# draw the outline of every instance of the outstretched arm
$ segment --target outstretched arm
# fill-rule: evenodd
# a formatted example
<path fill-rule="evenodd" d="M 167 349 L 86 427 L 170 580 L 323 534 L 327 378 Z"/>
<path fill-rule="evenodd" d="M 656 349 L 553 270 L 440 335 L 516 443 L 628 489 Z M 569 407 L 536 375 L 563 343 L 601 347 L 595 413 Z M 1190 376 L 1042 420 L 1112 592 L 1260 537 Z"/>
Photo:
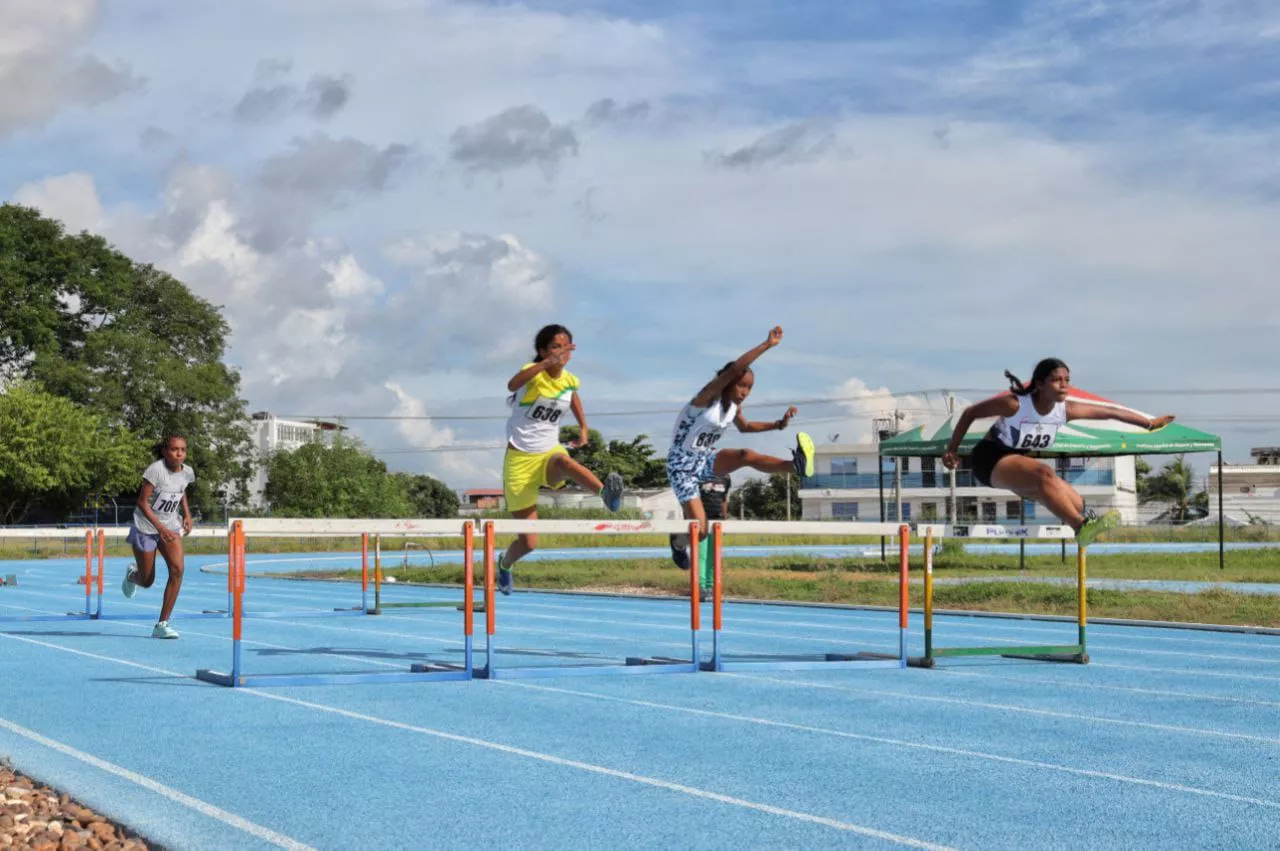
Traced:
<path fill-rule="evenodd" d="M 780 419 L 772 422 L 747 421 L 740 408 L 735 417 L 735 426 L 740 433 L 752 433 L 775 430 L 783 430 L 788 426 L 790 421 L 797 412 L 797 408 L 791 405 Z"/>
<path fill-rule="evenodd" d="M 969 428 L 975 420 L 995 416 L 1010 416 L 1017 412 L 1019 404 L 1017 397 L 1009 393 L 1002 393 L 970 406 L 963 411 L 958 419 L 946 451 L 943 456 L 943 465 L 949 469 L 953 469 L 959 464 L 958 450 Z"/>
<path fill-rule="evenodd" d="M 782 326 L 776 326 L 770 331 L 767 340 L 743 354 L 728 368 L 717 375 L 697 393 L 692 402 L 696 407 L 706 407 L 713 403 L 724 391 L 728 387 L 737 380 L 755 360 L 767 350 L 779 344 L 783 335 Z"/>
<path fill-rule="evenodd" d="M 1126 410 L 1106 407 L 1084 402 L 1067 401 L 1067 414 L 1068 420 L 1084 419 L 1089 420 L 1099 420 L 1114 419 L 1150 430 L 1161 428 L 1176 419 L 1173 415 L 1165 415 L 1153 419 L 1139 413 Z"/>

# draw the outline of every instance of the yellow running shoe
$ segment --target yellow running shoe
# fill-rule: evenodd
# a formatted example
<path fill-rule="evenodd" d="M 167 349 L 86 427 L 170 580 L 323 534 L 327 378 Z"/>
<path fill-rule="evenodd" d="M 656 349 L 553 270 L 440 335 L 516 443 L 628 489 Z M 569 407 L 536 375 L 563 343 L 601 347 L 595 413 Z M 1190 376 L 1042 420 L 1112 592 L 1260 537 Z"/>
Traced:
<path fill-rule="evenodd" d="M 1117 510 L 1111 510 L 1100 517 L 1094 516 L 1088 517 L 1076 535 L 1077 544 L 1081 547 L 1088 547 L 1096 538 L 1100 534 L 1115 528 L 1121 523 L 1121 516 Z"/>
<path fill-rule="evenodd" d="M 802 478 L 814 476 L 814 445 L 810 436 L 804 432 L 798 432 L 797 437 L 797 445 L 793 455 L 793 460 L 797 474 Z"/>

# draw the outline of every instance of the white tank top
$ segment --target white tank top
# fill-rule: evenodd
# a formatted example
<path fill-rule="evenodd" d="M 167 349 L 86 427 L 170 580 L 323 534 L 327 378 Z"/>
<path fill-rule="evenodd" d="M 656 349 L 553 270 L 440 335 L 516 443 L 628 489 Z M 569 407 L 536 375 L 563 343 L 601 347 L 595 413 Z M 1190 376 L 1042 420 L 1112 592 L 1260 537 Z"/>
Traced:
<path fill-rule="evenodd" d="M 1059 429 L 1067 423 L 1067 402 L 1056 403 L 1050 412 L 1043 415 L 1036 411 L 1032 395 L 1017 396 L 1019 404 L 1019 410 L 1011 416 L 999 419 L 992 427 L 991 434 L 1004 445 L 1019 451 L 1032 451 L 1049 449 L 1053 446 Z"/>
<path fill-rule="evenodd" d="M 717 442 L 726 429 L 733 423 L 739 408 L 734 402 L 724 406 L 721 399 L 716 399 L 712 404 L 704 408 L 697 407 L 690 403 L 685 406 L 678 417 L 673 431 L 672 448 L 679 451 L 697 453 L 713 453 Z"/>

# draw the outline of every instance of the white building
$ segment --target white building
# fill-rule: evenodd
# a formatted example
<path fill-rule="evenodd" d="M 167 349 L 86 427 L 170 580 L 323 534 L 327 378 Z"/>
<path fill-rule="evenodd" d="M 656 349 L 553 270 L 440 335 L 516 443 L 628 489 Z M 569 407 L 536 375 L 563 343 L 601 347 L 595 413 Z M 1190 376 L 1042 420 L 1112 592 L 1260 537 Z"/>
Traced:
<path fill-rule="evenodd" d="M 1251 455 L 1257 460 L 1255 464 L 1246 465 L 1223 463 L 1222 468 L 1222 484 L 1223 514 L 1228 520 L 1242 523 L 1263 522 L 1270 524 L 1280 523 L 1280 447 L 1260 447 L 1251 450 Z M 1210 468 L 1208 487 L 1210 512 L 1216 521 L 1218 500 L 1218 464 L 1213 464 Z"/>
<path fill-rule="evenodd" d="M 938 458 L 900 458 L 900 493 L 895 487 L 899 479 L 893 458 L 883 458 L 883 487 L 886 520 L 897 522 L 899 502 L 904 522 L 950 521 L 1017 522 L 1024 516 L 1027 523 L 1057 523 L 1043 507 L 1028 501 L 1025 505 L 1011 492 L 980 486 L 973 478 L 968 457 L 963 457 L 954 477 L 955 514 L 952 505 L 952 476 Z M 879 521 L 881 485 L 877 472 L 878 452 L 877 443 L 816 445 L 815 450 L 815 476 L 803 479 L 799 491 L 804 519 Z M 1135 463 L 1131 456 L 1099 458 L 1046 459 L 1041 462 L 1054 467 L 1084 498 L 1087 507 L 1100 513 L 1115 508 L 1129 525 L 1138 522 Z"/>
<path fill-rule="evenodd" d="M 282 419 L 266 412 L 257 412 L 251 416 L 251 428 L 254 458 L 253 462 L 254 472 L 250 480 L 247 498 L 249 507 L 258 510 L 265 508 L 265 490 L 268 479 L 266 461 L 276 451 L 292 451 L 306 444 L 323 440 L 326 433 L 342 430 L 346 427 L 335 423 L 316 421 L 302 421 Z"/>

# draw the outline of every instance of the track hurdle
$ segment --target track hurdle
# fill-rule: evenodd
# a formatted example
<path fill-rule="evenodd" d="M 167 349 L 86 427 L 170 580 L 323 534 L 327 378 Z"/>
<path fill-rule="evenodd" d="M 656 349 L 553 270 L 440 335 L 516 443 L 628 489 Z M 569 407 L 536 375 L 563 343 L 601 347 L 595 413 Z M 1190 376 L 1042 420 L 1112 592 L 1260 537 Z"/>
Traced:
<path fill-rule="evenodd" d="M 195 676 L 200 680 L 227 687 L 268 687 L 273 686 L 470 680 L 473 676 L 473 553 L 474 523 L 445 520 L 353 520 L 295 521 L 261 518 L 233 520 L 228 571 L 232 588 L 232 659 L 229 673 L 199 668 Z M 463 629 L 464 651 L 462 664 L 441 663 L 413 664 L 408 671 L 275 674 L 253 674 L 244 672 L 242 662 L 243 621 L 251 616 L 244 612 L 246 539 L 251 531 L 263 534 L 286 534 L 292 531 L 297 534 L 323 533 L 337 535 L 440 533 L 460 535 L 464 541 L 464 606 Z M 306 611 L 293 614 L 271 614 L 280 617 L 306 617 Z"/>
<path fill-rule="evenodd" d="M 750 521 L 719 521 L 712 524 L 713 622 L 711 659 L 703 663 L 702 670 L 709 671 L 830 669 L 834 667 L 883 668 L 906 668 L 908 663 L 907 634 L 909 619 L 909 546 L 911 533 L 908 526 L 878 523 L 811 521 L 786 522 Z M 898 652 L 894 654 L 869 651 L 858 651 L 846 653 L 762 654 L 746 658 L 737 658 L 726 654 L 723 630 L 723 537 L 727 534 L 752 534 L 761 535 L 794 534 L 814 536 L 883 536 L 897 538 L 899 545 L 897 628 Z"/>
<path fill-rule="evenodd" d="M 604 676 L 691 673 L 700 670 L 699 628 L 700 620 L 698 553 L 698 524 L 684 521 L 535 520 L 500 520 L 485 521 L 483 529 L 484 554 L 486 638 L 483 667 L 475 667 L 475 677 L 481 679 L 512 679 L 563 676 Z M 496 576 L 495 535 L 500 534 L 536 533 L 541 534 L 690 534 L 693 543 L 690 570 L 690 654 L 688 659 L 630 656 L 621 664 L 586 663 L 574 665 L 520 666 L 500 667 L 495 659 L 497 653 L 495 600 Z"/>
<path fill-rule="evenodd" d="M 124 614 L 107 611 L 104 604 L 106 548 L 108 540 L 122 540 L 127 537 L 129 527 L 114 526 L 97 528 L 0 530 L 0 536 L 5 538 L 43 540 L 84 538 L 85 570 L 77 581 L 84 589 L 84 611 L 71 611 L 60 614 L 0 615 L 0 622 L 51 622 L 73 620 L 100 620 L 109 621 L 154 620 L 155 612 L 144 614 Z M 229 617 L 229 608 L 225 611 L 175 612 L 171 618 L 178 619 Z M 220 530 L 194 530 L 189 537 L 218 537 L 223 534 Z"/>
<path fill-rule="evenodd" d="M 917 526 L 917 534 L 924 535 L 924 656 L 909 658 L 909 664 L 914 667 L 933 668 L 938 657 L 987 656 L 1085 664 L 1089 662 L 1086 640 L 1087 616 L 1086 549 L 1077 546 L 1077 642 L 1072 645 L 935 647 L 933 632 L 933 543 L 935 538 L 1046 540 L 1060 540 L 1075 539 L 1074 531 L 1065 526 L 1005 526 L 984 524 L 965 526 L 923 525 Z"/>
<path fill-rule="evenodd" d="M 374 568 L 372 573 L 374 590 L 374 605 L 372 609 L 367 609 L 367 613 L 373 615 L 381 615 L 385 609 L 454 608 L 459 611 L 463 611 L 464 605 L 452 602 L 430 601 L 382 601 L 382 585 L 386 581 L 382 565 L 382 552 L 381 535 L 376 535 L 374 543 Z M 423 547 L 411 541 L 405 541 L 402 568 L 407 569 L 409 564 L 408 553 L 411 547 Z M 430 555 L 432 566 L 434 566 L 434 557 Z M 367 536 L 364 547 L 367 552 Z"/>
<path fill-rule="evenodd" d="M 105 543 L 106 529 L 25 529 L 15 535 L 4 529 L 4 538 L 15 538 L 37 540 L 78 538 L 83 534 L 85 566 L 84 574 L 77 581 L 84 586 L 84 610 L 66 611 L 60 614 L 0 615 L 0 623 L 17 622 L 64 622 L 70 620 L 91 620 L 101 615 L 103 583 L 102 576 L 102 566 L 105 559 Z M 4 584 L 17 586 L 16 575 Z M 21 594 L 15 594 L 11 601 L 23 599 Z M 95 545 L 96 543 L 97 569 L 95 573 Z"/>

